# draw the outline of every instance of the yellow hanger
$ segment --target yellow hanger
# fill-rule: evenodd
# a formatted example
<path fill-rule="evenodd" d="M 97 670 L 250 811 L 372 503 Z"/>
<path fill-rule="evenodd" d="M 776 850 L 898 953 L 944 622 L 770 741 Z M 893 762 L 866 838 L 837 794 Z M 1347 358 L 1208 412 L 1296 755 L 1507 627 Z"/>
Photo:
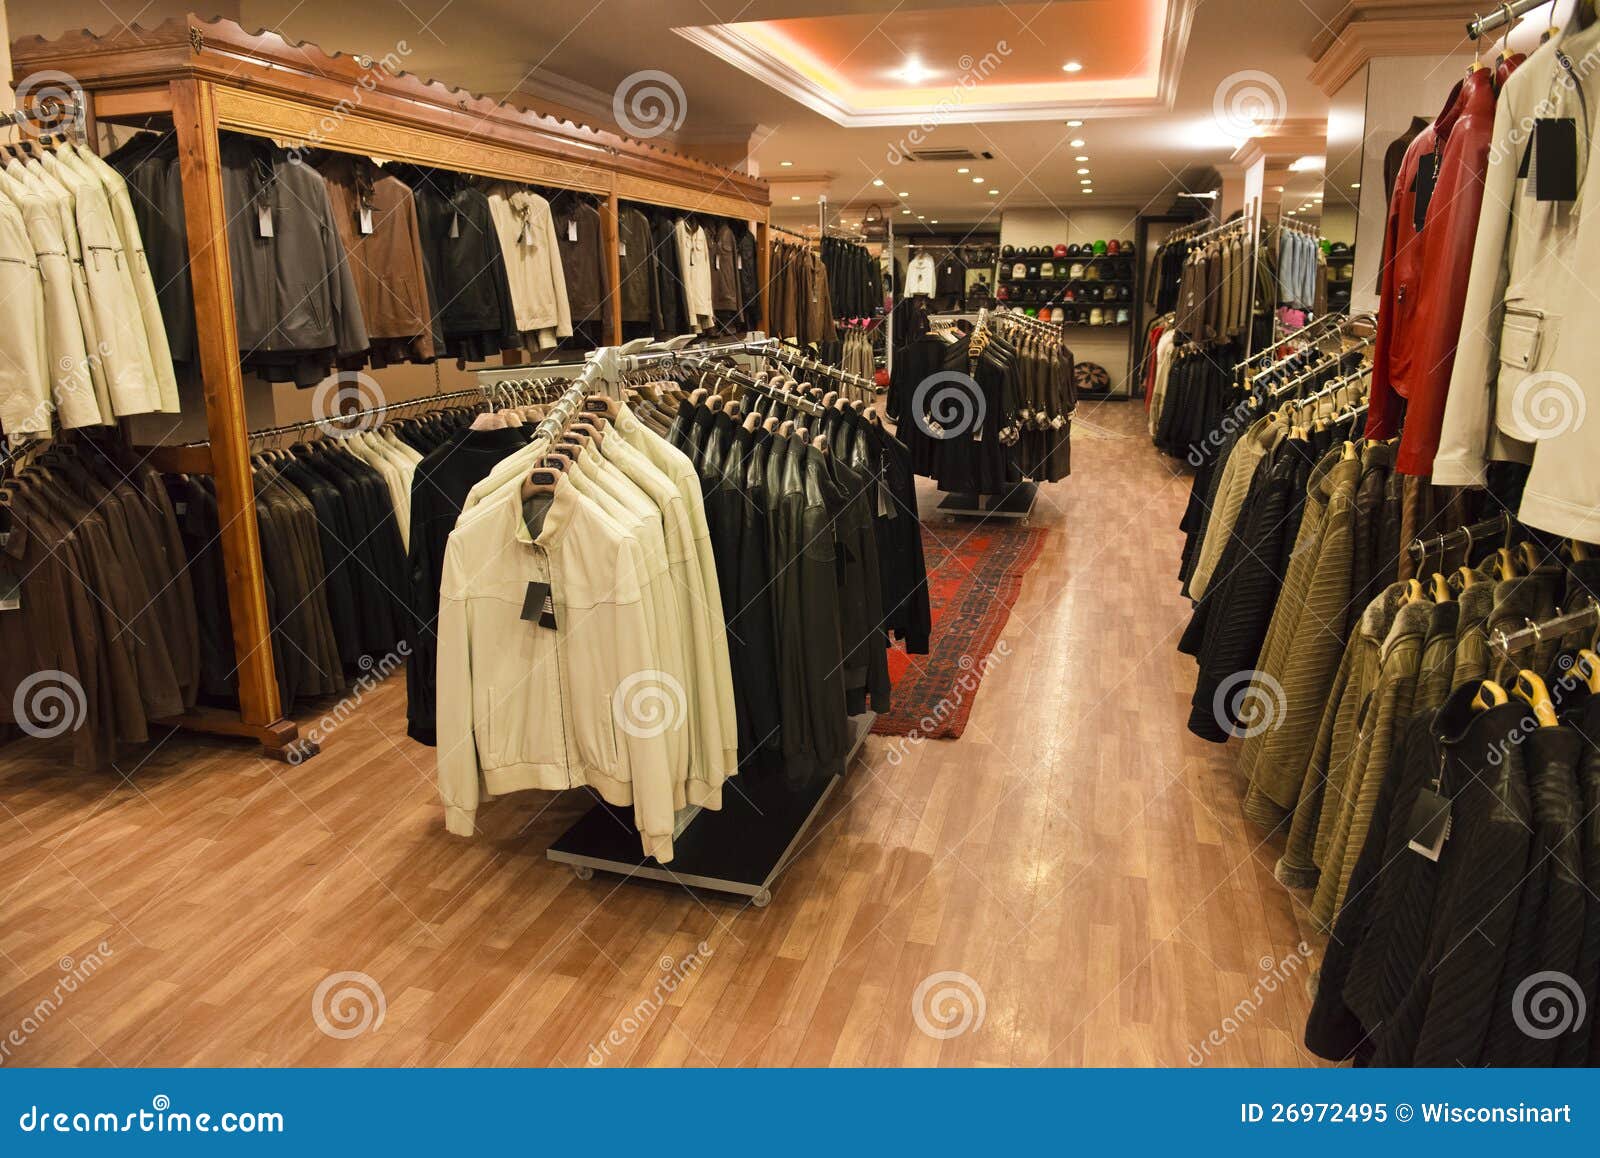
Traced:
<path fill-rule="evenodd" d="M 1516 696 L 1529 704 L 1540 727 L 1554 727 L 1559 724 L 1555 709 L 1547 688 L 1541 677 L 1533 672 L 1525 669 L 1518 672 L 1513 691 Z"/>
<path fill-rule="evenodd" d="M 1498 580 L 1505 580 L 1517 577 L 1517 572 L 1515 559 L 1511 551 L 1505 547 L 1501 547 L 1496 550 L 1495 569 Z"/>
<path fill-rule="evenodd" d="M 1477 572 L 1469 566 L 1461 566 L 1454 575 L 1459 583 L 1460 589 L 1464 591 L 1473 586 L 1478 577 Z"/>
<path fill-rule="evenodd" d="M 1524 540 L 1518 547 L 1523 574 L 1531 574 L 1539 568 L 1541 562 L 1539 548 L 1530 540 Z"/>
<path fill-rule="evenodd" d="M 1416 578 L 1407 580 L 1407 588 L 1403 602 L 1407 605 L 1420 601 L 1424 598 L 1424 591 L 1420 582 Z"/>
<path fill-rule="evenodd" d="M 1431 594 L 1434 601 L 1440 603 L 1448 602 L 1453 600 L 1453 594 L 1446 578 L 1442 573 L 1434 572 L 1430 580 Z"/>
<path fill-rule="evenodd" d="M 1356 443 L 1350 441 L 1346 441 L 1343 446 L 1342 461 L 1351 461 L 1356 459 L 1357 455 L 1357 447 Z"/>
<path fill-rule="evenodd" d="M 1589 648 L 1582 648 L 1578 653 L 1577 662 L 1591 693 L 1600 694 L 1600 654 Z"/>
<path fill-rule="evenodd" d="M 1506 704 L 1509 700 L 1505 691 L 1496 681 L 1485 679 L 1481 684 L 1479 691 L 1472 701 L 1472 705 L 1475 710 L 1486 710 Z"/>
<path fill-rule="evenodd" d="M 1589 544 L 1573 539 L 1569 544 L 1569 551 L 1571 559 L 1575 562 L 1585 562 L 1591 557 L 1592 552 Z"/>

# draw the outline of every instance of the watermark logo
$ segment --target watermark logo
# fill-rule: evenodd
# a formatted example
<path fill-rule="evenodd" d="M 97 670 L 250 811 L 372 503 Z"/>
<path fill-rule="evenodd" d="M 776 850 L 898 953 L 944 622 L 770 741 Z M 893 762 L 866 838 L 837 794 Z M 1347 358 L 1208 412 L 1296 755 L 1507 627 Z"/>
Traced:
<path fill-rule="evenodd" d="M 1283 721 L 1287 708 L 1286 692 L 1279 681 L 1268 673 L 1251 669 L 1234 673 L 1219 683 L 1213 698 L 1213 714 L 1220 727 L 1236 738 L 1247 739 L 1278 728 Z"/>
<path fill-rule="evenodd" d="M 1282 959 L 1264 955 L 1257 963 L 1261 973 L 1251 989 L 1199 1043 L 1190 1045 L 1187 1057 L 1190 1066 L 1199 1066 L 1209 1059 L 1213 1051 L 1221 1048 L 1259 1012 L 1266 1000 L 1305 966 L 1311 955 L 1311 947 L 1304 940 Z"/>
<path fill-rule="evenodd" d="M 915 425 L 930 437 L 941 440 L 972 436 L 982 430 L 987 413 L 987 401 L 983 390 L 971 376 L 958 371 L 939 371 L 926 378 L 915 387 L 911 401 L 911 411 Z"/>
<path fill-rule="evenodd" d="M 12 706 L 13 718 L 20 730 L 30 736 L 40 739 L 52 739 L 79 728 L 85 722 L 87 711 L 86 695 L 81 684 L 70 674 L 53 669 L 32 673 L 20 682 L 14 694 Z"/>
<path fill-rule="evenodd" d="M 14 107 L 30 114 L 22 123 L 23 131 L 35 135 L 47 132 L 77 134 L 84 131 L 86 102 L 83 87 L 74 76 L 58 70 L 41 70 L 24 77 L 14 90 Z"/>
<path fill-rule="evenodd" d="M 918 1028 L 929 1037 L 940 1040 L 951 1039 L 982 1028 L 986 1012 L 986 999 L 980 984 L 966 973 L 955 971 L 941 971 L 928 976 L 917 987 L 911 1000 L 913 1018 Z"/>
<path fill-rule="evenodd" d="M 680 960 L 665 955 L 658 960 L 661 974 L 649 995 L 639 1002 L 597 1043 L 590 1043 L 587 1064 L 591 1067 L 600 1067 L 632 1037 L 648 1027 L 673 993 L 715 953 L 704 940 Z"/>
<path fill-rule="evenodd" d="M 614 93 L 612 104 L 613 117 L 627 135 L 647 140 L 678 130 L 686 118 L 687 104 L 683 88 L 675 77 L 661 70 L 647 69 L 635 72 L 624 78 Z"/>
<path fill-rule="evenodd" d="M 1549 1040 L 1583 1027 L 1587 1013 L 1586 999 L 1581 986 L 1572 976 L 1559 971 L 1543 971 L 1529 976 L 1518 985 L 1512 996 L 1513 1023 L 1526 1035 L 1537 1040 Z"/>
<path fill-rule="evenodd" d="M 1213 100 L 1213 119 L 1224 135 L 1241 140 L 1277 128 L 1287 115 L 1287 99 L 1283 86 L 1272 74 L 1255 68 L 1233 72 L 1223 79 L 1215 90 Z"/>
<path fill-rule="evenodd" d="M 1517 385 L 1511 398 L 1512 416 L 1526 440 L 1537 441 L 1575 432 L 1582 427 L 1586 418 L 1587 401 L 1582 388 L 1574 378 L 1561 372 L 1548 370 L 1528 376 Z"/>
<path fill-rule="evenodd" d="M 386 1014 L 386 998 L 380 984 L 367 973 L 356 971 L 343 971 L 330 974 L 318 984 L 312 996 L 312 1015 L 317 1028 L 328 1037 L 343 1040 L 352 1039 L 381 1028 Z"/>
<path fill-rule="evenodd" d="M 612 694 L 612 711 L 615 724 L 629 735 L 639 739 L 652 739 L 682 728 L 686 723 L 688 711 L 687 695 L 682 683 L 669 673 L 653 669 L 633 673 L 622 680 Z"/>
<path fill-rule="evenodd" d="M 59 975 L 51 991 L 38 1000 L 0 1040 L 0 1064 L 4 1064 L 15 1052 L 23 1047 L 65 1003 L 67 999 L 99 972 L 114 953 L 112 946 L 106 941 L 100 941 L 95 949 L 75 958 L 71 955 L 63 956 L 58 962 Z"/>
<path fill-rule="evenodd" d="M 324 434 L 337 438 L 349 438 L 374 429 L 381 423 L 382 415 L 376 411 L 385 404 L 384 392 L 376 380 L 361 371 L 340 371 L 318 385 L 313 395 L 311 408 L 314 421 Z"/>
<path fill-rule="evenodd" d="M 1008 641 L 1001 639 L 989 653 L 977 659 L 969 655 L 961 655 L 957 661 L 960 672 L 955 678 L 949 693 L 941 697 L 929 712 L 917 720 L 916 724 L 906 735 L 893 737 L 885 753 L 885 761 L 892 767 L 898 767 L 912 750 L 924 743 L 958 712 L 971 696 L 975 695 L 984 677 L 997 665 L 1013 653 Z"/>
<path fill-rule="evenodd" d="M 364 55 L 354 58 L 362 70 L 350 91 L 350 95 L 339 100 L 317 122 L 303 140 L 291 146 L 286 153 L 289 162 L 298 163 L 304 161 L 304 151 L 317 147 L 325 140 L 336 134 L 349 117 L 363 106 L 366 94 L 374 92 L 382 81 L 403 72 L 402 61 L 413 52 L 406 40 L 396 41 L 395 49 L 379 59 Z"/>
<path fill-rule="evenodd" d="M 400 641 L 393 651 L 376 660 L 369 654 L 362 655 L 357 662 L 363 673 L 354 680 L 350 691 L 316 721 L 303 730 L 302 742 L 292 745 L 287 751 L 287 762 L 297 766 L 316 752 L 329 736 L 352 717 L 368 695 L 401 666 L 412 650 L 408 641 Z"/>

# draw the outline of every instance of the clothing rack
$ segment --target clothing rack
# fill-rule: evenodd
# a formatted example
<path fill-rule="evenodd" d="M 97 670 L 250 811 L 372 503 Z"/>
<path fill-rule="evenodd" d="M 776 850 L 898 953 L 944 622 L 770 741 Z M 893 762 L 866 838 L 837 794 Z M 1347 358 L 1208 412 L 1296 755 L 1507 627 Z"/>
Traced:
<path fill-rule="evenodd" d="M 1418 560 L 1424 558 L 1430 550 L 1436 550 L 1441 555 L 1457 547 L 1466 547 L 1469 551 L 1474 543 L 1485 541 L 1497 536 L 1508 546 L 1517 526 L 1508 511 L 1501 515 L 1444 533 L 1431 539 L 1416 538 L 1408 546 L 1409 553 Z"/>
<path fill-rule="evenodd" d="M 1476 40 L 1493 31 L 1511 23 L 1524 14 L 1546 4 L 1553 4 L 1555 0 L 1513 0 L 1513 2 L 1501 5 L 1488 16 L 1476 17 L 1466 23 L 1466 31 L 1469 38 Z"/>
<path fill-rule="evenodd" d="M 1584 607 L 1541 622 L 1525 619 L 1525 627 L 1509 633 L 1502 629 L 1496 630 L 1490 638 L 1491 645 L 1507 660 L 1513 660 L 1514 655 L 1553 639 L 1560 639 L 1574 632 L 1600 628 L 1600 603 L 1592 595 Z"/>
<path fill-rule="evenodd" d="M 619 283 L 618 220 L 620 200 L 757 222 L 757 278 L 765 314 L 770 273 L 770 187 L 756 178 L 647 144 L 377 67 L 360 53 L 333 53 L 265 31 L 251 33 L 232 21 L 188 14 L 147 29 L 127 27 L 103 36 L 78 29 L 51 40 L 27 36 L 10 45 L 14 76 L 59 72 L 77 79 L 83 95 L 78 123 L 160 127 L 173 133 L 177 147 L 208 440 L 202 447 L 140 448 L 154 468 L 214 476 L 233 647 L 238 663 L 238 710 L 198 708 L 170 722 L 190 730 L 254 740 L 273 758 L 297 761 L 310 754 L 280 702 L 250 464 L 250 442 L 229 255 L 215 240 L 225 234 L 226 215 L 220 161 L 221 133 L 234 132 L 600 197 L 602 244 L 614 284 Z M 610 336 L 621 335 L 621 296 L 613 295 L 607 320 Z M 33 118 L 52 104 L 41 97 L 23 110 Z M 361 92 L 359 107 L 350 108 L 350 92 Z"/>
<path fill-rule="evenodd" d="M 811 244 L 815 239 L 801 233 L 778 226 L 769 226 L 772 233 L 780 234 L 799 243 L 807 245 Z"/>

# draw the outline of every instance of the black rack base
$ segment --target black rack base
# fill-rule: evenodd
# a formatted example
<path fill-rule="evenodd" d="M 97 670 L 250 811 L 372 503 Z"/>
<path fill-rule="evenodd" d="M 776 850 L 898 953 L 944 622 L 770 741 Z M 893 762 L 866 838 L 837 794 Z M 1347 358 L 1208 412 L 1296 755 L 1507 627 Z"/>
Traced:
<path fill-rule="evenodd" d="M 700 810 L 674 841 L 674 857 L 668 866 L 643 855 L 631 810 L 600 803 L 578 820 L 547 851 L 548 860 L 572 866 L 578 878 L 587 880 L 598 870 L 635 878 L 748 897 L 757 908 L 770 903 L 772 883 L 800 851 L 829 799 L 869 734 L 875 715 L 869 713 L 851 718 L 851 744 L 840 771 L 801 793 L 789 788 L 781 772 L 765 775 L 742 775 L 725 785 L 721 810 Z"/>
<path fill-rule="evenodd" d="M 1026 524 L 1030 518 L 1037 499 L 1038 485 L 1024 480 L 1004 495 L 981 496 L 974 494 L 951 493 L 935 508 L 949 518 L 1006 519 L 1019 521 Z"/>

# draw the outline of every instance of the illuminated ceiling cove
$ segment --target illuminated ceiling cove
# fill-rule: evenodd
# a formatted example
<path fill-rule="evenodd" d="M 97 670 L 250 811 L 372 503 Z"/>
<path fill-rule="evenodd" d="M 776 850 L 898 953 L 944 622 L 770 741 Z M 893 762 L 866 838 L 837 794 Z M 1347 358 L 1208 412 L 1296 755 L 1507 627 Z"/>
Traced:
<path fill-rule="evenodd" d="M 676 28 L 680 35 L 844 127 L 916 125 L 947 114 L 969 122 L 1045 120 L 1057 117 L 1132 115 L 1170 108 L 1196 0 L 1060 0 L 1052 3 L 926 8 L 905 5 L 887 14 L 857 13 Z"/>

